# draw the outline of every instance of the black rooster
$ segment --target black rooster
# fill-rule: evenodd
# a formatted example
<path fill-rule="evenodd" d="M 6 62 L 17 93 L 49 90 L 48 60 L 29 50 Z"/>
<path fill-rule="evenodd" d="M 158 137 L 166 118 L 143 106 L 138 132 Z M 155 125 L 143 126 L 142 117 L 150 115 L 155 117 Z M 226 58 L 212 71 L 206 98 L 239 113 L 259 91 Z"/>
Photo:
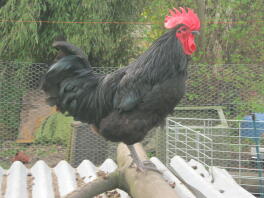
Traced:
<path fill-rule="evenodd" d="M 139 160 L 133 146 L 133 144 L 142 140 L 146 135 L 149 130 L 163 122 L 167 115 L 171 113 L 184 94 L 187 69 L 188 56 L 192 54 L 196 49 L 194 38 L 200 27 L 200 23 L 196 14 L 190 9 L 184 10 L 182 7 L 180 12 L 176 9 L 170 11 L 171 16 L 166 16 L 165 21 L 165 27 L 170 30 L 155 41 L 153 45 L 135 61 L 127 66 L 107 75 L 95 74 L 87 58 L 80 49 L 64 41 L 57 41 L 52 46 L 61 50 L 64 55 L 58 62 L 52 65 L 45 76 L 43 85 L 43 89 L 49 96 L 47 100 L 50 105 L 56 105 L 59 111 L 63 112 L 67 112 L 79 121 L 91 124 L 94 130 L 108 140 L 116 142 L 120 141 L 126 143 L 138 168 L 142 170 L 147 167 Z"/>

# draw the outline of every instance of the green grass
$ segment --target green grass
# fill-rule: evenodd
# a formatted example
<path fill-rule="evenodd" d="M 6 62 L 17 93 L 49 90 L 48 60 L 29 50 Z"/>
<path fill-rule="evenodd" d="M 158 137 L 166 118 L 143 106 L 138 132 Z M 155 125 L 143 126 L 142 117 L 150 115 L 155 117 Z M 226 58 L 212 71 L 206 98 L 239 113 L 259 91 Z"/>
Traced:
<path fill-rule="evenodd" d="M 70 141 L 72 130 L 71 123 L 73 122 L 73 118 L 72 117 L 68 117 L 60 113 L 55 113 L 47 118 L 41 125 L 37 131 L 35 137 L 35 143 L 46 144 L 55 144 L 68 145 Z"/>

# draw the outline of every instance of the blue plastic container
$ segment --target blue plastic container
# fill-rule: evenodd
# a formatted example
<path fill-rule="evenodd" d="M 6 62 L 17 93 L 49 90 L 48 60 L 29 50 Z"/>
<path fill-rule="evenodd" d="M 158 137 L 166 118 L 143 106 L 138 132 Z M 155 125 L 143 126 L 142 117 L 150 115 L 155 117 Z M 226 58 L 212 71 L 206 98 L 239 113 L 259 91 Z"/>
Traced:
<path fill-rule="evenodd" d="M 264 118 L 264 113 L 255 113 L 256 119 L 256 131 L 255 133 L 252 117 L 252 115 L 248 115 L 243 118 L 246 122 L 241 121 L 241 135 L 242 137 L 253 138 L 253 139 L 258 138 L 264 133 Z M 257 122 L 259 121 L 263 121 L 263 122 Z"/>

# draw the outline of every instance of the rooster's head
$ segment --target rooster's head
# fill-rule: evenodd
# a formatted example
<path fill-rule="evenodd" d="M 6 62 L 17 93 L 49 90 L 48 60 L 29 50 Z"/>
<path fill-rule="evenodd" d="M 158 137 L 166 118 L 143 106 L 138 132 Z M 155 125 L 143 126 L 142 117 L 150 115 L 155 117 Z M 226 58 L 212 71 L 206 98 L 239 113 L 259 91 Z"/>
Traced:
<path fill-rule="evenodd" d="M 182 45 L 185 54 L 190 55 L 196 50 L 196 45 L 194 39 L 200 28 L 200 21 L 196 13 L 195 13 L 189 8 L 187 8 L 187 12 L 184 8 L 180 8 L 181 12 L 175 8 L 172 10 L 170 10 L 170 16 L 166 16 L 165 21 L 165 28 L 170 29 L 176 28 L 176 37 L 178 38 Z"/>

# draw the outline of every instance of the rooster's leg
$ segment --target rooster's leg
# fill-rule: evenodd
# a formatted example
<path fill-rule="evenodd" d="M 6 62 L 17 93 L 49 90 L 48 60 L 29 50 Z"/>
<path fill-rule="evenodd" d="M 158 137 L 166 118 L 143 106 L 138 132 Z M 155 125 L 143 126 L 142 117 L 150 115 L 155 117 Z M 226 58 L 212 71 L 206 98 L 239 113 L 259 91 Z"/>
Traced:
<path fill-rule="evenodd" d="M 138 170 L 144 172 L 146 170 L 151 170 L 156 172 L 161 173 L 155 166 L 151 161 L 144 161 L 142 162 L 139 158 L 136 151 L 134 146 L 132 145 L 127 145 L 129 150 L 130 150 L 131 156 L 133 160 L 132 164 L 133 163 L 135 163 L 137 167 Z"/>

